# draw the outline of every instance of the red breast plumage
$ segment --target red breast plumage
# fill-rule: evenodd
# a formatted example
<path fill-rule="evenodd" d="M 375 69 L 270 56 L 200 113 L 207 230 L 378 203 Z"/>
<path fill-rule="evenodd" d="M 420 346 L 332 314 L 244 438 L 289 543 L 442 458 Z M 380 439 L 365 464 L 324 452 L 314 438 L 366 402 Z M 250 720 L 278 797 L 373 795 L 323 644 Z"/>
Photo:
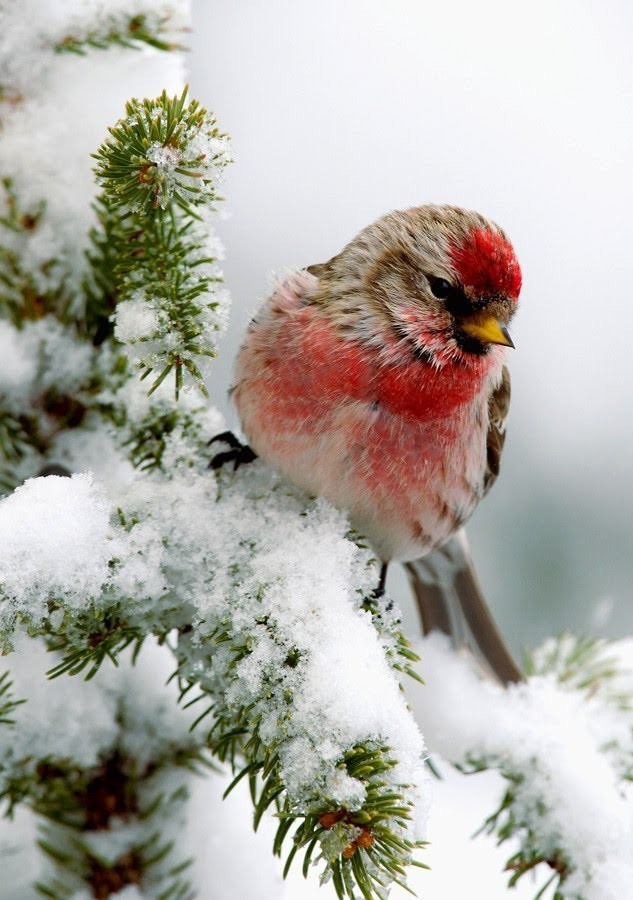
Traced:
<path fill-rule="evenodd" d="M 384 217 L 364 232 L 327 265 L 287 274 L 277 285 L 251 326 L 238 359 L 234 397 L 244 430 L 254 451 L 298 485 L 349 510 L 353 526 L 366 535 L 383 560 L 417 558 L 452 534 L 469 517 L 487 486 L 487 445 L 490 398 L 501 383 L 506 347 L 469 334 L 468 323 L 490 319 L 504 329 L 515 308 L 521 274 L 511 245 L 499 229 L 476 214 L 448 207 L 424 207 Z"/>
<path fill-rule="evenodd" d="M 509 397 L 509 378 L 504 363 L 511 340 L 506 329 L 515 311 L 521 284 L 521 271 L 508 237 L 498 226 L 476 213 L 448 206 L 425 206 L 387 215 L 365 229 L 329 262 L 286 274 L 278 282 L 250 326 L 237 361 L 234 398 L 244 432 L 255 453 L 300 487 L 349 511 L 352 526 L 367 537 L 382 560 L 412 561 L 447 546 L 497 477 Z M 456 552 L 461 568 L 470 566 L 468 557 Z"/>

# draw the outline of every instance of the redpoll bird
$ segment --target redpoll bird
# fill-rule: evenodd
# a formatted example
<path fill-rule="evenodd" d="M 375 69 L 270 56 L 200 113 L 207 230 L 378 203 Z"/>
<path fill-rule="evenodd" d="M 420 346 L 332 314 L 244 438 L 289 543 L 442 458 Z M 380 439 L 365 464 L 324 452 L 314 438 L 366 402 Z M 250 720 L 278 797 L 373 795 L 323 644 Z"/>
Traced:
<path fill-rule="evenodd" d="M 473 642 L 480 653 L 503 682 L 522 677 L 495 627 L 479 590 L 461 528 L 498 476 L 511 385 L 504 359 L 512 344 L 507 327 L 515 311 L 522 277 L 513 249 L 502 229 L 477 213 L 453 207 L 429 205 L 386 215 L 365 229 L 330 261 L 288 275 L 275 289 L 250 326 L 237 363 L 234 397 L 241 423 L 254 453 L 302 488 L 348 510 L 353 527 L 366 536 L 384 564 L 394 559 L 407 563 L 426 629 L 441 628 L 458 643 Z"/>

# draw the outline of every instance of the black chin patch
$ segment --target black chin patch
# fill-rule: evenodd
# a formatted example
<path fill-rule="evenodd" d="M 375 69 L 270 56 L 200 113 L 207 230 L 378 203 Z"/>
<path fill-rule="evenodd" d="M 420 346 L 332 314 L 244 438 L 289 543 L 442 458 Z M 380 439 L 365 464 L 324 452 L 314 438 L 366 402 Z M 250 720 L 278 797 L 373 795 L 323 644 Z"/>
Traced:
<path fill-rule="evenodd" d="M 453 334 L 454 339 L 462 351 L 474 355 L 482 356 L 487 353 L 490 345 L 481 341 L 458 328 L 455 328 Z"/>

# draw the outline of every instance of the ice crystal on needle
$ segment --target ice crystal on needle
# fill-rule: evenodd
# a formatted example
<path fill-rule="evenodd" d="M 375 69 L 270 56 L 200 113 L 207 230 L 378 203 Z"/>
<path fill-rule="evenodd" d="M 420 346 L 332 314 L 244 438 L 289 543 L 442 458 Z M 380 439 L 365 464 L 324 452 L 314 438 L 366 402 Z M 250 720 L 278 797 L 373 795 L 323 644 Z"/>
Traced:
<path fill-rule="evenodd" d="M 110 197 L 136 212 L 150 207 L 166 209 L 169 202 L 174 199 L 186 212 L 192 204 L 202 205 L 217 198 L 217 191 L 225 166 L 233 160 L 228 139 L 220 130 L 215 117 L 193 100 L 186 105 L 187 89 L 180 98 L 168 99 L 166 92 L 154 101 L 130 100 L 126 107 L 126 117 L 110 129 L 110 135 L 97 154 L 97 179 Z M 125 150 L 134 149 L 132 157 Z"/>
<path fill-rule="evenodd" d="M 199 192 L 202 183 L 203 189 L 213 198 L 221 180 L 221 172 L 225 165 L 232 161 L 229 143 L 225 136 L 220 136 L 214 119 L 207 114 L 201 125 L 190 129 L 179 136 L 177 143 L 165 144 L 160 141 L 154 141 L 147 150 L 146 157 L 156 168 L 155 180 L 158 187 L 155 200 L 164 208 L 172 197 L 179 191 Z M 127 122 L 131 126 L 136 123 L 133 118 Z M 147 172 L 145 176 L 149 180 Z"/>

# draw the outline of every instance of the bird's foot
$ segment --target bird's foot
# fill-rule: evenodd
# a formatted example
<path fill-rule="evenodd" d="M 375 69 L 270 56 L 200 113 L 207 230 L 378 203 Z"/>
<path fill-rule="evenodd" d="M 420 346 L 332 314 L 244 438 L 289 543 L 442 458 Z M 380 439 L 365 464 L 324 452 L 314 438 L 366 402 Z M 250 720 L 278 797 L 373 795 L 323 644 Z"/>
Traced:
<path fill-rule="evenodd" d="M 382 601 L 385 596 L 386 588 L 386 582 L 388 563 L 383 563 L 381 566 L 379 580 L 376 588 L 373 590 L 369 596 L 372 601 Z M 393 600 L 389 599 L 378 604 L 374 610 L 378 609 L 380 615 L 390 612 L 393 608 Z"/>
<path fill-rule="evenodd" d="M 257 458 L 257 454 L 247 445 L 242 443 L 231 431 L 226 431 L 213 437 L 208 443 L 208 447 L 217 442 L 227 444 L 230 449 L 214 456 L 209 463 L 209 468 L 218 469 L 230 462 L 233 462 L 233 470 L 236 471 L 242 464 L 246 464 L 251 462 Z"/>
<path fill-rule="evenodd" d="M 387 570 L 388 564 L 384 562 L 381 566 L 379 581 L 377 586 L 372 593 L 372 595 L 375 599 L 379 599 L 383 597 L 385 593 Z"/>

